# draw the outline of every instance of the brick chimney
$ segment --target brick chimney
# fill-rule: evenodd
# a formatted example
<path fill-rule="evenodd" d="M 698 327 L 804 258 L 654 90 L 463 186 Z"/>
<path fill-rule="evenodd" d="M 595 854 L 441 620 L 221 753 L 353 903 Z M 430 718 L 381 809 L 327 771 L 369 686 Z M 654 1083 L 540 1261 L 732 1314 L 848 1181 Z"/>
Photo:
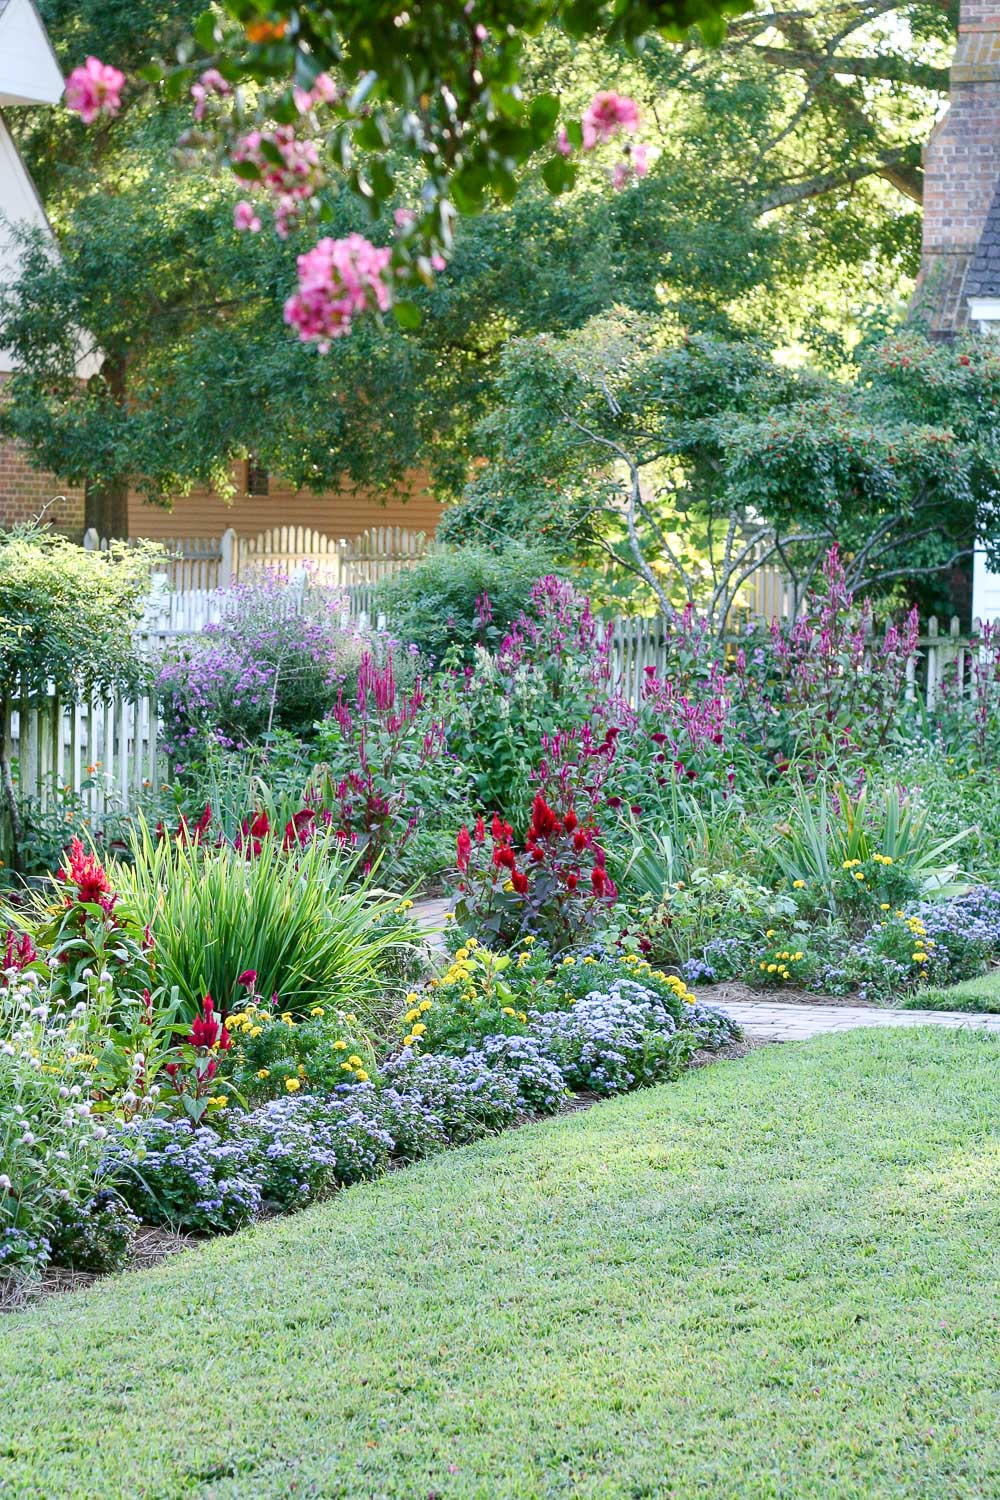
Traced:
<path fill-rule="evenodd" d="M 991 259 L 989 241 L 1000 222 L 1000 0 L 961 0 L 958 42 L 951 67 L 949 108 L 933 131 L 924 153 L 923 243 L 921 271 L 911 313 L 926 320 L 933 332 L 946 339 L 967 326 L 969 319 L 968 296 L 984 291 L 983 269 Z"/>

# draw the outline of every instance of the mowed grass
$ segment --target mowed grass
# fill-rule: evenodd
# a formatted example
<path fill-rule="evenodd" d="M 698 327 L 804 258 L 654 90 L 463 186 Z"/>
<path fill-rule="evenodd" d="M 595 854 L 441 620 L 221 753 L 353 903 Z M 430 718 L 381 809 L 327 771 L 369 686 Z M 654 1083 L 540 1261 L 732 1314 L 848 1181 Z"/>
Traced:
<path fill-rule="evenodd" d="M 935 1009 L 978 1012 L 1000 1012 L 1000 968 L 993 968 L 983 975 L 946 987 L 931 987 L 911 992 L 900 1002 L 904 1008 L 921 1009 Z"/>
<path fill-rule="evenodd" d="M 924 1030 L 863 1031 L 765 1051 L 686 1075 L 682 1081 L 529 1127 L 345 1193 L 336 1201 L 21 1314 L 0 1324 L 0 1495 L 10 1497 L 390 1497 L 394 1500 L 544 1500 L 550 1497 L 779 1497 L 783 1499 L 1000 1496 L 1000 1041 L 984 1034 Z"/>

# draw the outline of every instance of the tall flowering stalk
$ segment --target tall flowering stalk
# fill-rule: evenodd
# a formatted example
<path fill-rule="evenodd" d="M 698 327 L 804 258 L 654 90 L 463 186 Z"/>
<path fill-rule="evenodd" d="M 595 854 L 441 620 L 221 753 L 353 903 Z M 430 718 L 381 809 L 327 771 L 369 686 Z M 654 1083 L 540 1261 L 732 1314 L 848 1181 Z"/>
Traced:
<path fill-rule="evenodd" d="M 870 600 L 858 607 L 849 588 L 837 545 L 832 546 L 823 565 L 823 592 L 810 594 L 806 609 L 786 634 L 776 621 L 771 628 L 773 654 L 780 690 L 778 710 L 791 716 L 795 738 L 815 762 L 859 747 L 862 735 L 867 748 L 886 746 L 904 708 L 908 664 L 916 659 L 919 630 L 918 611 L 912 608 L 901 628 L 893 624 L 880 642 L 874 638 Z"/>
<path fill-rule="evenodd" d="M 382 667 L 369 652 L 362 655 L 353 705 L 348 703 L 341 691 L 322 740 L 329 761 L 317 767 L 307 792 L 307 804 L 327 819 L 337 840 L 360 851 L 366 873 L 391 849 L 396 856 L 411 838 L 421 815 L 421 805 L 411 794 L 412 784 L 442 755 L 445 745 L 444 723 L 427 715 L 425 693 L 419 676 L 410 693 L 397 690 L 391 652 Z"/>

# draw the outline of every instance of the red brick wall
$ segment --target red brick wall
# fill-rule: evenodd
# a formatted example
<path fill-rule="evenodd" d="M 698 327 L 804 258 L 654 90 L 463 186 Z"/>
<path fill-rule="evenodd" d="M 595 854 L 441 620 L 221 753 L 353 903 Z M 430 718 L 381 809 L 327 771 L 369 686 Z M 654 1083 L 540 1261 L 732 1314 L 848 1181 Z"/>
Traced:
<path fill-rule="evenodd" d="M 64 485 L 52 476 L 38 471 L 29 464 L 25 450 L 18 444 L 0 440 L 0 528 L 8 527 L 14 523 L 31 520 L 44 510 L 45 519 L 77 540 L 81 539 L 84 526 L 84 488 Z M 6 377 L 0 373 L 0 401 Z"/>
<path fill-rule="evenodd" d="M 959 38 L 951 69 L 950 105 L 947 112 L 933 131 L 924 153 L 923 263 L 914 307 L 926 315 L 934 331 L 949 334 L 967 323 L 964 279 L 1000 178 L 1000 3 L 996 0 L 961 0 Z"/>

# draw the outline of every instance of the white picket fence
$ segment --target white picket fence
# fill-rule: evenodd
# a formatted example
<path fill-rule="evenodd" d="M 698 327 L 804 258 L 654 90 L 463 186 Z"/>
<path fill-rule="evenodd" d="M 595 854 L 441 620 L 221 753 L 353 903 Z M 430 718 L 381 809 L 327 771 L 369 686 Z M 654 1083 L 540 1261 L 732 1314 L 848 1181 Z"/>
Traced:
<path fill-rule="evenodd" d="M 7 711 L 2 729 L 8 761 L 17 761 L 20 792 L 45 812 L 58 807 L 64 795 L 79 796 L 85 815 L 95 821 L 114 811 L 128 811 L 146 791 L 170 776 L 159 745 L 159 715 L 155 696 L 145 694 L 132 702 L 120 697 L 86 702 L 65 701 L 51 689 L 20 696 Z"/>
<path fill-rule="evenodd" d="M 371 594 L 377 582 L 420 559 L 433 545 L 424 533 L 397 526 L 374 527 L 352 538 L 333 538 L 311 527 L 275 527 L 254 537 L 239 537 L 231 527 L 219 538 L 167 538 L 163 544 L 167 555 L 163 572 L 168 586 L 176 594 L 202 595 L 241 583 L 251 583 L 271 577 L 288 578 L 303 570 L 312 581 L 327 588 L 344 591 L 350 597 L 352 613 L 371 612 Z M 87 550 L 108 550 L 109 542 L 90 529 L 83 539 Z"/>
<path fill-rule="evenodd" d="M 944 631 L 937 617 L 928 618 L 926 632 L 918 641 L 919 660 L 909 663 L 907 696 L 912 700 L 921 691 L 928 710 L 933 711 L 940 701 L 942 683 L 947 675 L 964 684 L 969 682 L 972 655 L 983 649 L 974 639 L 962 635 L 960 618 L 952 617 Z M 651 618 L 622 617 L 610 621 L 610 653 L 612 681 L 619 684 L 622 695 L 633 706 L 638 702 L 647 667 L 652 667 L 662 676 L 667 662 L 668 635 L 664 617 L 659 615 Z M 981 621 L 975 620 L 973 636 L 981 631 Z M 735 646 L 739 637 L 729 637 L 729 646 Z"/>

